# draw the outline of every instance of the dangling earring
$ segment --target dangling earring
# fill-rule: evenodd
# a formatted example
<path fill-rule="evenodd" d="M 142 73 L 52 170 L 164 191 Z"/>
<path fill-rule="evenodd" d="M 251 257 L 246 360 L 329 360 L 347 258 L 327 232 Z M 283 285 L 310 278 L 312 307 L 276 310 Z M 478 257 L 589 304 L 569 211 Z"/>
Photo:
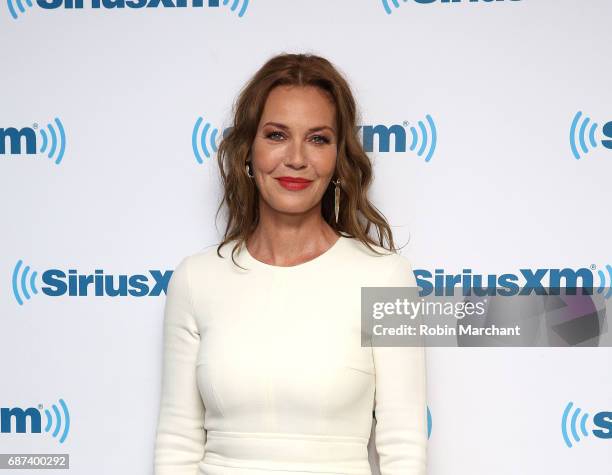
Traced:
<path fill-rule="evenodd" d="M 340 180 L 338 177 L 338 179 L 334 181 L 335 187 L 334 194 L 335 200 L 334 198 L 335 219 L 336 223 L 338 223 L 339 208 L 340 198 L 340 190 L 339 183 L 340 185 Z"/>
<path fill-rule="evenodd" d="M 254 175 L 250 173 L 249 162 L 247 161 L 245 165 L 245 167 L 246 173 L 248 177 L 253 178 L 254 176 Z"/>

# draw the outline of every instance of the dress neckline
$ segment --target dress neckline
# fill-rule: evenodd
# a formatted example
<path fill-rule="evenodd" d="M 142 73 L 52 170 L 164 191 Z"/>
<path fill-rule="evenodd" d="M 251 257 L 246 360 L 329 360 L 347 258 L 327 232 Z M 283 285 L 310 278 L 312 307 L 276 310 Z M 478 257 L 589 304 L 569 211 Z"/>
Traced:
<path fill-rule="evenodd" d="M 335 243 L 330 246 L 326 251 L 312 259 L 309 260 L 302 263 L 290 266 L 280 266 L 266 263 L 255 258 L 251 255 L 245 243 L 243 246 L 243 252 L 247 263 L 255 267 L 281 272 L 289 272 L 308 268 L 324 262 L 328 260 L 336 254 L 344 243 L 348 238 L 340 234 Z"/>

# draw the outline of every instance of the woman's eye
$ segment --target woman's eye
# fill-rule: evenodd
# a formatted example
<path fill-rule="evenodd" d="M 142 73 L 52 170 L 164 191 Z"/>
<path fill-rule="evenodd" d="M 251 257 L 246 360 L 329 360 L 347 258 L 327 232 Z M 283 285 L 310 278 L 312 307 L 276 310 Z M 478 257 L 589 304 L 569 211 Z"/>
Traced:
<path fill-rule="evenodd" d="M 277 131 L 273 132 L 272 132 L 267 135 L 267 138 L 272 138 L 274 136 L 282 136 L 282 133 L 281 133 Z"/>
<path fill-rule="evenodd" d="M 317 135 L 312 138 L 316 139 L 320 139 L 321 140 L 316 142 L 322 144 L 329 143 L 329 139 L 327 137 L 319 135 Z"/>

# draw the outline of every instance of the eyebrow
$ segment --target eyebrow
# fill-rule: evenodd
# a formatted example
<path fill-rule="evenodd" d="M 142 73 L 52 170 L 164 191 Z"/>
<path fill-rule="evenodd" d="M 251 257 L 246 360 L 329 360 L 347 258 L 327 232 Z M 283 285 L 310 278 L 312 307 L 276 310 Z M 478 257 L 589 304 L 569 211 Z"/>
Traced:
<path fill-rule="evenodd" d="M 329 129 L 331 131 L 335 134 L 335 130 L 331 127 L 327 125 L 323 125 L 319 126 L 313 127 L 307 130 L 308 133 L 318 131 L 325 129 Z M 289 127 L 283 124 L 275 122 L 268 122 L 263 126 L 270 125 L 275 126 L 280 128 L 284 130 L 288 130 L 290 128 Z"/>

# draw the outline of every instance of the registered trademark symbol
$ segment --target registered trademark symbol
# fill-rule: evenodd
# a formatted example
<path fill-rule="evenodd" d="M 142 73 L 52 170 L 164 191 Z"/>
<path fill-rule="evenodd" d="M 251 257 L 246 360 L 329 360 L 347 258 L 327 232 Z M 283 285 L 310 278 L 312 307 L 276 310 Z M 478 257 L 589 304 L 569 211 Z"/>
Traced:
<path fill-rule="evenodd" d="M 37 129 L 38 128 L 38 124 L 36 123 L 34 123 L 32 127 L 32 128 Z"/>
<path fill-rule="evenodd" d="M 42 404 L 39 404 L 38 407 L 39 410 L 42 410 L 43 406 Z"/>
<path fill-rule="evenodd" d="M 595 264 L 591 264 L 590 268 L 592 269 L 596 269 L 596 265 Z"/>
<path fill-rule="evenodd" d="M 406 128 L 409 124 L 409 121 L 403 121 L 403 124 Z"/>

